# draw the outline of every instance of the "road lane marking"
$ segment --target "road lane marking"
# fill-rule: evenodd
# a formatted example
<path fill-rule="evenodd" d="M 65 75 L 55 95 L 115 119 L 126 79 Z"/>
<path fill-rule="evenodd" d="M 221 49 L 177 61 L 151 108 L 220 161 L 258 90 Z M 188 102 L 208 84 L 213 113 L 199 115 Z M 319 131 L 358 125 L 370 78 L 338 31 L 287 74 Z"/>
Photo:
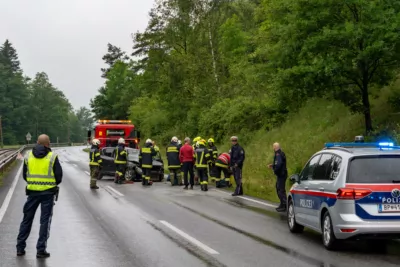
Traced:
<path fill-rule="evenodd" d="M 246 197 L 242 196 L 237 196 L 235 197 L 250 201 L 256 203 L 270 207 L 271 207 L 275 208 L 279 206 L 271 204 L 256 200 Z M 230 194 L 230 193 L 220 190 L 216 189 L 214 190 L 222 193 L 227 194 L 231 195 Z"/>
<path fill-rule="evenodd" d="M 194 238 L 182 231 L 177 228 L 169 223 L 163 220 L 160 220 L 160 224 L 161 223 L 175 232 L 190 242 L 194 244 L 200 248 L 211 254 L 212 254 L 216 255 L 220 253 L 216 251 Z"/>
<path fill-rule="evenodd" d="M 123 195 L 124 197 L 124 195 L 115 189 L 110 186 L 107 186 L 107 188 L 114 192 L 116 194 L 122 197 Z"/>
<path fill-rule="evenodd" d="M 17 183 L 22 172 L 23 164 L 24 163 L 22 163 L 15 177 L 14 178 L 13 182 L 5 198 L 1 207 L 0 208 L 0 224 L 6 212 L 12 197 L 13 193 L 15 190 Z"/>
<path fill-rule="evenodd" d="M 90 176 L 90 173 L 86 171 L 84 171 L 86 174 Z"/>

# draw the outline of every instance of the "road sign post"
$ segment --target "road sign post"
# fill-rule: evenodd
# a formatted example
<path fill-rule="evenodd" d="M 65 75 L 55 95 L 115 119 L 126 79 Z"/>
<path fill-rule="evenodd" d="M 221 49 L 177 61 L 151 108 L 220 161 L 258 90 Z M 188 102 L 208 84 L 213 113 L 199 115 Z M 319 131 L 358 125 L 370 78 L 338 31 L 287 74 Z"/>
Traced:
<path fill-rule="evenodd" d="M 32 137 L 30 133 L 28 132 L 26 135 L 26 139 L 29 145 L 30 140 L 31 142 L 31 137 Z"/>

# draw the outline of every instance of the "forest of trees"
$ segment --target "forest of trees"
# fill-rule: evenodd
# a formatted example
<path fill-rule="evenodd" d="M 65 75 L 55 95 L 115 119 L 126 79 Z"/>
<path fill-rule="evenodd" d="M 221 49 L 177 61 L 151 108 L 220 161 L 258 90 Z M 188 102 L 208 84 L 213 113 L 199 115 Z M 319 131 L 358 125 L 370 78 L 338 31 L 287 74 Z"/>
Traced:
<path fill-rule="evenodd" d="M 400 57 L 400 1 L 376 0 L 157 0 L 146 29 L 133 35 L 133 51 L 122 51 L 116 46 L 108 43 L 108 53 L 102 58 L 108 66 L 102 70 L 105 83 L 91 103 L 92 110 L 96 118 L 121 119 L 130 119 L 138 125 L 144 136 L 168 138 L 174 135 L 208 135 L 219 139 L 232 134 L 245 134 L 257 130 L 268 130 L 281 124 L 289 113 L 298 110 L 309 98 L 318 97 L 340 100 L 354 112 L 363 114 L 366 134 L 376 129 L 371 114 L 370 97 L 395 79 L 398 72 Z"/>
<path fill-rule="evenodd" d="M 19 62 L 17 51 L 13 46 L 10 41 L 6 40 L 0 47 L 0 113 L 2 125 L 3 141 L 5 145 L 23 144 L 27 142 L 25 137 L 28 132 L 32 135 L 32 140 L 35 141 L 39 134 L 45 133 L 49 135 L 52 142 L 57 142 L 57 137 L 59 142 L 84 142 L 86 138 L 87 128 L 93 124 L 93 119 L 90 110 L 84 107 L 74 111 L 70 103 L 63 93 L 52 85 L 47 74 L 43 72 L 39 73 L 32 79 L 24 75 Z"/>

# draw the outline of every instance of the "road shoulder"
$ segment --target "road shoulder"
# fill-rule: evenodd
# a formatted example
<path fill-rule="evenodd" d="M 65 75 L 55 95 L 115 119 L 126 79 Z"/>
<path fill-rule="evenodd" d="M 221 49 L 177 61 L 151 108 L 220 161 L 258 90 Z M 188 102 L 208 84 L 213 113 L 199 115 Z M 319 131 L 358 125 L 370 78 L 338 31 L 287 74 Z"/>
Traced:
<path fill-rule="evenodd" d="M 2 207 L 4 200 L 5 199 L 14 180 L 20 168 L 24 161 L 16 159 L 16 162 L 15 162 L 13 167 L 9 170 L 9 172 L 4 175 L 3 179 L 2 184 L 0 187 L 0 207 Z M 16 178 L 18 179 L 22 179 L 22 174 L 21 177 Z"/>

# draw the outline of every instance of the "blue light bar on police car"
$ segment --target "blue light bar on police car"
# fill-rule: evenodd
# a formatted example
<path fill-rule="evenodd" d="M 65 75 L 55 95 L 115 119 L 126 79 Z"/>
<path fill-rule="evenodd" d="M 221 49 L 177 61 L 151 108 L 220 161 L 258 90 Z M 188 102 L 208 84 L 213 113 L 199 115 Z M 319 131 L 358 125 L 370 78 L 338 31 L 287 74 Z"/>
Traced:
<path fill-rule="evenodd" d="M 387 148 L 395 148 L 399 149 L 400 147 L 398 146 L 394 146 L 394 143 L 390 142 L 371 143 L 349 143 L 351 142 L 346 143 L 342 143 L 338 142 L 339 143 L 325 143 L 325 147 L 327 148 L 340 147 L 361 147 L 359 148 L 366 147 Z"/>

